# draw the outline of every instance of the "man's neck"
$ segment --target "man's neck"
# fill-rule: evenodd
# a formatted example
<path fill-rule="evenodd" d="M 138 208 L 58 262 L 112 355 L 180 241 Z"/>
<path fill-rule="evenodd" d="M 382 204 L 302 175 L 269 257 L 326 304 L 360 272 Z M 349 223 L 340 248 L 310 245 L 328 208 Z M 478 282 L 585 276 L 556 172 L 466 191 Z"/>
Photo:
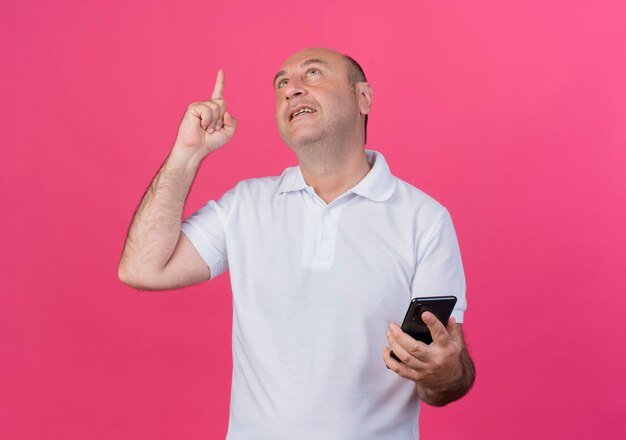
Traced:
<path fill-rule="evenodd" d="M 302 160 L 306 158 L 300 157 L 300 168 L 306 183 L 314 189 L 316 193 L 326 204 L 330 203 L 349 189 L 353 187 L 367 175 L 371 168 L 369 164 L 363 148 L 359 149 L 353 149 L 349 151 L 333 150 L 327 150 L 316 154 L 314 160 Z"/>

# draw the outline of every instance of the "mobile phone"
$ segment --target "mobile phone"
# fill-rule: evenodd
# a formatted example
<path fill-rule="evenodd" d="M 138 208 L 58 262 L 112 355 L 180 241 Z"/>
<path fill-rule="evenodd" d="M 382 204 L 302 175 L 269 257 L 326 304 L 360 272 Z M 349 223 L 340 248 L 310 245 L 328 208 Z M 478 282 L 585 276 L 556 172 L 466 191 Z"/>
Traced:
<path fill-rule="evenodd" d="M 432 336 L 421 315 L 426 311 L 433 313 L 444 326 L 447 326 L 448 320 L 458 299 L 454 296 L 440 296 L 438 297 L 426 297 L 414 298 L 410 303 L 401 327 L 402 331 L 408 334 L 415 339 L 423 342 L 429 345 L 433 341 Z M 396 360 L 400 361 L 392 351 L 391 356 Z"/>

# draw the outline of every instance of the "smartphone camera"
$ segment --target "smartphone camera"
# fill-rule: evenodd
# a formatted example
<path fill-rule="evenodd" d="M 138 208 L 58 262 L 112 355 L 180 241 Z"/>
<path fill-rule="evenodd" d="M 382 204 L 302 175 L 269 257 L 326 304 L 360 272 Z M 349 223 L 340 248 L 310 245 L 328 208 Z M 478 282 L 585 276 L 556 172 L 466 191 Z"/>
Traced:
<path fill-rule="evenodd" d="M 412 317 L 412 321 L 416 321 L 420 320 L 420 309 L 418 306 L 414 312 L 413 316 Z"/>
<path fill-rule="evenodd" d="M 416 321 L 420 324 L 424 324 L 423 323 L 421 315 L 426 311 L 429 311 L 425 308 L 421 306 L 423 305 L 419 304 L 416 307 L 412 317 L 412 321 Z"/>

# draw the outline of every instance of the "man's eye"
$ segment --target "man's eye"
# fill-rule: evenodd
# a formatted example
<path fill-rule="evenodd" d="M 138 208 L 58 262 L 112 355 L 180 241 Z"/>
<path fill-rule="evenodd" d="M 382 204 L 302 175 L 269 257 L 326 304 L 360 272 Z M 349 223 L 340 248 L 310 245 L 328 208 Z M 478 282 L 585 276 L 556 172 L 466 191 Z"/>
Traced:
<path fill-rule="evenodd" d="M 278 81 L 276 86 L 277 88 L 281 88 L 285 86 L 287 83 L 287 79 L 283 79 L 279 81 Z"/>
<path fill-rule="evenodd" d="M 310 68 L 312 69 L 308 69 L 306 73 L 307 76 L 312 76 L 318 73 L 319 73 L 319 69 L 315 68 Z"/>

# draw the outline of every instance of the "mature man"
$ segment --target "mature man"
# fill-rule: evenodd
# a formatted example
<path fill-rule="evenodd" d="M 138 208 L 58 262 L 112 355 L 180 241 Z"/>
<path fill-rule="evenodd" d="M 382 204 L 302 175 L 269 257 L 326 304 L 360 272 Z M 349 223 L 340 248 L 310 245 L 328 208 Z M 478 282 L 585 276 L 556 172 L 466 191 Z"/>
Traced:
<path fill-rule="evenodd" d="M 233 379 L 228 439 L 416 439 L 419 400 L 439 407 L 463 396 L 473 383 L 474 367 L 465 347 L 461 324 L 466 305 L 464 275 L 454 228 L 447 210 L 422 192 L 392 175 L 382 154 L 364 149 L 366 121 L 372 102 L 372 90 L 357 62 L 330 49 L 312 48 L 292 55 L 275 77 L 277 127 L 283 139 L 296 155 L 300 166 L 286 169 L 281 176 L 246 180 L 181 223 L 183 204 L 202 159 L 232 139 L 237 121 L 225 110 L 223 72 L 219 72 L 211 101 L 192 103 L 184 116 L 172 151 L 147 191 L 131 224 L 119 269 L 120 280 L 134 287 L 142 289 L 171 289 L 205 281 L 230 268 L 233 294 Z M 459 302 L 446 327 L 427 311 L 423 316 L 435 340 L 428 346 L 403 333 L 395 322 L 402 318 L 412 296 L 457 295 Z M 401 361 L 390 357 L 390 347 Z"/>

